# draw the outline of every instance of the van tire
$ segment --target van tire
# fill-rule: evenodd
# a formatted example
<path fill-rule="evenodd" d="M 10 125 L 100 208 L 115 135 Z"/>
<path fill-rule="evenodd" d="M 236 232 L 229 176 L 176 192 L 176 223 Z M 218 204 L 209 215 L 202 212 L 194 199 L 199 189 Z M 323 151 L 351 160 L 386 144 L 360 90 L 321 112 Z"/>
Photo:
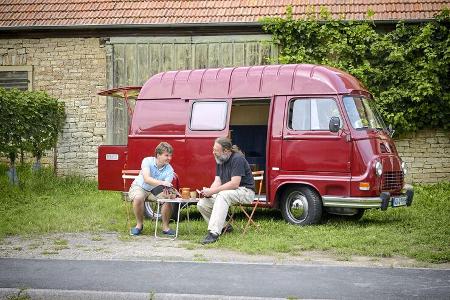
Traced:
<path fill-rule="evenodd" d="M 160 218 L 161 214 L 157 215 L 157 203 L 154 201 L 145 201 L 144 204 L 144 214 L 146 218 L 153 220 L 155 220 L 157 216 Z M 171 219 L 177 220 L 178 207 L 178 204 L 174 203 L 172 205 L 172 212 Z"/>
<path fill-rule="evenodd" d="M 307 225 L 317 224 L 321 222 L 322 210 L 322 203 L 320 195 L 316 191 L 309 187 L 303 186 L 295 186 L 287 189 L 283 194 L 281 206 L 281 212 L 284 219 L 289 223 L 302 226 Z"/>

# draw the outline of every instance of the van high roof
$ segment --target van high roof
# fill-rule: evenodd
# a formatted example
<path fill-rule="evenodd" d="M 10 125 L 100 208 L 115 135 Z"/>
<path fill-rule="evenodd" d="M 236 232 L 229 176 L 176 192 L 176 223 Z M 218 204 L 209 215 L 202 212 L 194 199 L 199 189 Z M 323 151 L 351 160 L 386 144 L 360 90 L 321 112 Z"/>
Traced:
<path fill-rule="evenodd" d="M 144 84 L 137 100 L 160 99 L 170 99 L 179 98 L 184 99 L 227 98 L 238 98 L 269 97 L 273 95 L 285 95 L 344 94 L 356 91 L 367 93 L 366 89 L 362 86 L 356 78 L 349 74 L 334 68 L 319 65 L 303 64 L 292 64 L 288 65 L 271 65 L 244 67 L 203 69 L 162 72 L 153 76 Z"/>

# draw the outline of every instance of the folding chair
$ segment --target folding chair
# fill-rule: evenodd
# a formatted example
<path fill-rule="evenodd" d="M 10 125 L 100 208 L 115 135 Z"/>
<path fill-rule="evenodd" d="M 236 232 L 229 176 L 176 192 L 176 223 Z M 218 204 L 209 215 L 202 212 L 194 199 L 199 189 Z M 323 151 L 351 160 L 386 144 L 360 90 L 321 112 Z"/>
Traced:
<path fill-rule="evenodd" d="M 243 234 L 245 234 L 247 230 L 250 225 L 254 225 L 255 227 L 259 227 L 259 225 L 254 222 L 253 219 L 254 214 L 262 198 L 261 195 L 262 186 L 264 177 L 264 172 L 263 170 L 261 171 L 256 171 L 252 172 L 252 174 L 254 178 L 255 184 L 256 189 L 257 187 L 257 191 L 255 194 L 255 200 L 253 201 L 254 205 L 252 210 L 250 214 L 247 213 L 244 206 L 240 203 L 237 204 L 237 205 L 247 218 L 247 222 L 245 226 L 244 227 Z M 233 223 L 234 221 L 235 210 L 234 209 L 230 215 L 229 213 L 229 219 L 226 225 Z"/>
<path fill-rule="evenodd" d="M 139 174 L 140 170 L 122 170 L 123 187 L 122 196 L 127 215 L 127 224 L 129 233 L 131 231 L 130 216 L 130 211 L 131 201 L 128 196 L 128 192 L 129 186 L 132 183 L 128 184 L 127 185 L 127 180 L 134 180 Z"/>

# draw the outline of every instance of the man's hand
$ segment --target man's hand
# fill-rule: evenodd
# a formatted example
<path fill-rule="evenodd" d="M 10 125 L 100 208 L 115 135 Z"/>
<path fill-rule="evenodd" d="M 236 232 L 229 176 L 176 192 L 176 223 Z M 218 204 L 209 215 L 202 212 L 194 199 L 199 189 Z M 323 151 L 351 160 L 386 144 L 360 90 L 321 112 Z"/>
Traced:
<path fill-rule="evenodd" d="M 165 181 L 161 181 L 160 185 L 162 185 L 169 188 L 173 186 L 172 185 L 170 182 Z"/>
<path fill-rule="evenodd" d="M 200 191 L 202 195 L 204 195 L 206 197 L 211 197 L 214 193 L 212 189 L 210 188 L 202 187 L 204 188 Z"/>
<path fill-rule="evenodd" d="M 176 194 L 175 194 L 168 188 L 164 188 L 163 190 L 163 194 L 165 198 L 174 199 L 176 198 Z"/>

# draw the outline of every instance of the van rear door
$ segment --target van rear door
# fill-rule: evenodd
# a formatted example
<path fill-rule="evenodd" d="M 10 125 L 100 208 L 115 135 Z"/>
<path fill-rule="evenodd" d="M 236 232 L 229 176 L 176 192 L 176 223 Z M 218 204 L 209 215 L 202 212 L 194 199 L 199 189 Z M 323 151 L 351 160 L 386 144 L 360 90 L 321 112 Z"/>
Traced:
<path fill-rule="evenodd" d="M 126 161 L 127 149 L 127 145 L 116 146 L 118 145 L 103 145 L 98 147 L 98 190 L 105 190 L 122 191 L 123 189 L 122 171 L 124 167 Z"/>

